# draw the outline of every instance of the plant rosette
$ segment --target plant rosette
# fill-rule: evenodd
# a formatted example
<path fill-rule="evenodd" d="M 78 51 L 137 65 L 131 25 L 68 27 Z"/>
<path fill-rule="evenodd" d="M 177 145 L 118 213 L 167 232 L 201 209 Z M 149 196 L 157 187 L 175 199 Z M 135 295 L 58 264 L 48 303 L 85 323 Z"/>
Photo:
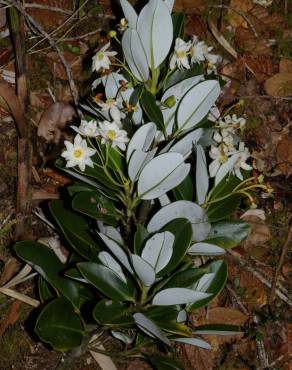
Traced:
<path fill-rule="evenodd" d="M 234 105 L 222 118 L 215 105 L 221 90 L 215 67 L 220 58 L 212 53 L 212 48 L 196 37 L 186 41 L 184 34 L 184 15 L 172 13 L 173 0 L 150 0 L 138 14 L 127 0 L 120 0 L 124 18 L 116 31 L 110 33 L 111 41 L 99 50 L 93 58 L 93 71 L 98 74 L 92 86 L 93 91 L 100 84 L 104 92 L 104 100 L 99 97 L 79 106 L 86 114 L 79 127 L 72 127 L 77 133 L 72 143 L 65 141 L 66 149 L 56 163 L 57 168 L 75 178 L 76 182 L 68 187 L 68 192 L 64 199 L 51 201 L 49 207 L 56 224 L 67 243 L 68 258 L 60 260 L 51 247 L 34 241 L 22 241 L 15 245 L 16 254 L 39 273 L 39 295 L 43 306 L 36 322 L 35 330 L 40 338 L 57 350 L 66 351 L 82 345 L 94 335 L 107 332 L 131 349 L 121 353 L 129 355 L 139 353 L 141 349 L 159 343 L 169 351 L 177 343 L 187 343 L 210 350 L 210 344 L 200 338 L 201 334 L 227 334 L 240 332 L 240 328 L 218 324 L 195 328 L 189 325 L 188 317 L 192 311 L 209 304 L 223 289 L 227 278 L 227 268 L 224 258 L 225 251 L 241 242 L 249 234 L 248 224 L 230 218 L 244 197 L 254 202 L 252 193 L 258 189 L 266 191 L 266 186 L 255 177 L 250 177 L 249 151 L 239 137 L 239 132 L 244 129 L 245 119 L 236 115 Z M 111 49 L 121 48 L 121 55 Z"/>

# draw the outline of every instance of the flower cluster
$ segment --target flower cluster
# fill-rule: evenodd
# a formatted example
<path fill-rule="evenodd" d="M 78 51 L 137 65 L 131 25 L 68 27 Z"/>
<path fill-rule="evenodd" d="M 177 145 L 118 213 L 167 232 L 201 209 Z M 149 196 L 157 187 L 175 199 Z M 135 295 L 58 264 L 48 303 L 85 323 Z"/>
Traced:
<path fill-rule="evenodd" d="M 82 172 L 85 170 L 86 165 L 93 167 L 93 163 L 90 157 L 91 157 L 96 153 L 96 149 L 89 148 L 86 139 L 82 139 L 81 136 L 88 138 L 95 138 L 100 137 L 102 145 L 108 143 L 113 147 L 117 147 L 122 150 L 126 150 L 126 144 L 129 140 L 126 131 L 121 128 L 120 118 L 117 114 L 118 120 L 110 122 L 106 120 L 99 122 L 95 120 L 87 121 L 82 119 L 79 127 L 75 126 L 71 126 L 72 129 L 77 132 L 73 144 L 69 141 L 65 141 L 66 150 L 61 155 L 67 160 L 66 167 L 71 167 L 78 166 Z"/>
<path fill-rule="evenodd" d="M 193 40 L 186 42 L 180 38 L 177 38 L 175 42 L 174 52 L 171 58 L 170 63 L 170 69 L 173 70 L 176 66 L 180 69 L 187 68 L 185 69 L 190 69 L 190 63 L 193 64 L 197 63 L 206 62 L 207 66 L 207 74 L 214 72 L 216 73 L 216 64 L 219 60 L 219 56 L 211 53 L 213 48 L 206 45 L 204 41 L 199 41 L 198 36 L 193 36 Z"/>
<path fill-rule="evenodd" d="M 232 116 L 228 115 L 218 120 L 217 123 L 218 130 L 215 131 L 213 138 L 217 145 L 212 145 L 209 154 L 212 161 L 209 166 L 209 172 L 211 177 L 215 177 L 222 165 L 230 158 L 234 158 L 236 159 L 231 170 L 240 180 L 244 180 L 240 170 L 250 170 L 253 168 L 246 163 L 250 155 L 248 148 L 246 148 L 244 142 L 239 142 L 239 138 L 236 134 L 238 130 L 242 130 L 246 124 L 246 120 L 242 117 L 238 117 L 235 113 Z"/>

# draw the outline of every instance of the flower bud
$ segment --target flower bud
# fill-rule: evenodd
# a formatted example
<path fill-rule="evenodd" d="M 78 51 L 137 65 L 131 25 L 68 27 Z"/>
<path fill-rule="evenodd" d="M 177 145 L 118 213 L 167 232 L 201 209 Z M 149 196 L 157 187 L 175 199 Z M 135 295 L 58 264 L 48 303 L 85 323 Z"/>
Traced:
<path fill-rule="evenodd" d="M 115 38 L 117 36 L 117 32 L 114 30 L 110 30 L 108 33 L 108 37 L 111 38 Z"/>
<path fill-rule="evenodd" d="M 163 105 L 169 108 L 171 108 L 175 105 L 176 101 L 175 96 L 173 95 L 169 96 L 163 103 Z"/>

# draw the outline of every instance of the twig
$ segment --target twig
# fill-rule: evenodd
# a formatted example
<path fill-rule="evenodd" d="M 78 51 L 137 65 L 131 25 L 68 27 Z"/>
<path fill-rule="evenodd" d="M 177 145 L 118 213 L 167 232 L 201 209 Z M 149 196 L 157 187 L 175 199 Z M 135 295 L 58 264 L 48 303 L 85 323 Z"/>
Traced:
<path fill-rule="evenodd" d="M 226 9 L 230 10 L 239 15 L 248 23 L 257 38 L 259 36 L 254 26 L 245 13 L 239 10 L 234 8 L 227 5 L 223 5 L 223 4 L 221 5 L 208 5 L 209 8 L 215 8 Z"/>
<path fill-rule="evenodd" d="M 17 3 L 13 0 L 7 0 L 7 2 L 11 3 L 14 7 L 18 9 L 20 13 L 24 16 L 35 29 L 46 38 L 49 43 L 51 47 L 55 49 L 65 69 L 67 76 L 68 81 L 70 88 L 71 93 L 73 98 L 76 109 L 77 111 L 78 101 L 78 91 L 76 87 L 75 83 L 72 77 L 72 73 L 71 69 L 59 48 L 56 44 L 54 40 L 52 38 L 40 25 L 37 21 L 28 14 L 27 13 L 22 6 Z"/>
<path fill-rule="evenodd" d="M 73 41 L 77 40 L 86 39 L 86 38 L 96 34 L 102 31 L 102 28 L 99 28 L 95 30 L 87 33 L 83 35 L 74 37 L 63 38 L 60 40 L 65 41 Z"/>
<path fill-rule="evenodd" d="M 243 267 L 250 272 L 259 280 L 266 286 L 269 288 L 271 288 L 272 284 L 263 276 L 256 270 L 253 268 L 248 266 L 247 262 L 244 261 L 240 259 L 235 255 L 233 251 L 229 250 L 228 253 L 231 258 L 238 263 Z M 286 303 L 290 306 L 292 306 L 292 301 L 282 292 L 278 289 L 276 287 L 275 292 L 275 294 Z"/>
<path fill-rule="evenodd" d="M 234 290 L 233 290 L 229 284 L 227 284 L 226 287 L 227 289 L 234 299 L 236 303 L 243 313 L 248 316 L 249 314 L 248 310 L 246 308 L 240 300 L 238 296 Z"/>
<path fill-rule="evenodd" d="M 256 343 L 258 355 L 260 362 L 260 369 L 265 369 L 269 367 L 269 363 L 267 355 L 265 349 L 264 342 L 262 339 L 256 338 Z M 256 315 L 254 313 L 253 320 L 256 325 L 258 324 L 258 319 Z"/>
<path fill-rule="evenodd" d="M 289 245 L 291 244 L 292 240 L 292 223 L 289 229 L 288 234 L 286 241 L 283 246 L 282 251 L 277 267 L 272 284 L 271 289 L 269 300 L 270 305 L 273 301 L 275 296 L 275 292 L 277 284 L 277 281 L 280 273 L 287 253 L 289 249 Z"/>
<path fill-rule="evenodd" d="M 284 100 L 288 100 L 288 101 L 292 100 L 292 97 L 282 97 L 278 96 L 260 95 L 247 95 L 245 96 L 238 96 L 235 98 L 240 99 L 267 99 Z"/>
<path fill-rule="evenodd" d="M 211 32 L 220 45 L 230 54 L 237 60 L 238 54 L 235 50 L 230 44 L 223 36 L 218 30 L 214 22 L 209 18 L 208 19 L 208 25 L 210 29 Z"/>
<path fill-rule="evenodd" d="M 28 4 L 24 4 L 24 8 L 33 8 L 47 10 L 54 12 L 60 13 L 66 15 L 72 15 L 73 11 L 67 10 L 57 7 L 52 7 L 40 4 L 30 3 L 26 3 Z"/>
<path fill-rule="evenodd" d="M 15 54 L 16 76 L 16 84 L 17 96 L 19 100 L 23 117 L 21 118 L 21 122 L 15 122 L 19 129 L 18 146 L 18 178 L 16 204 L 16 219 L 17 221 L 15 231 L 16 239 L 21 239 L 28 235 L 31 227 L 31 220 L 30 216 L 31 210 L 31 196 L 30 191 L 32 159 L 32 146 L 30 136 L 30 125 L 24 117 L 28 110 L 28 97 L 26 69 L 25 38 L 25 31 L 24 18 L 22 13 L 18 11 L 18 8 L 12 4 L 13 5 L 8 12 L 9 15 L 10 31 L 13 43 Z M 18 6 L 17 2 L 14 3 Z"/>

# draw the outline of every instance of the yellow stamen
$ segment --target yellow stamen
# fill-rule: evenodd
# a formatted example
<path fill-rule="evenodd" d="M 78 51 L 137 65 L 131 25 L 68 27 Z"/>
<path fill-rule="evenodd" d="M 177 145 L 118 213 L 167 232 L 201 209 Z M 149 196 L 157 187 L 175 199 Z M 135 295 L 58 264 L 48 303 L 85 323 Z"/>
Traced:
<path fill-rule="evenodd" d="M 98 55 L 97 56 L 98 60 L 103 60 L 104 58 L 104 53 L 100 52 L 96 54 Z"/>
<path fill-rule="evenodd" d="M 112 130 L 109 130 L 107 133 L 108 138 L 113 141 L 117 136 L 117 135 L 116 131 Z"/>
<path fill-rule="evenodd" d="M 75 149 L 73 154 L 75 158 L 80 158 L 83 154 L 83 150 L 81 149 Z"/>

